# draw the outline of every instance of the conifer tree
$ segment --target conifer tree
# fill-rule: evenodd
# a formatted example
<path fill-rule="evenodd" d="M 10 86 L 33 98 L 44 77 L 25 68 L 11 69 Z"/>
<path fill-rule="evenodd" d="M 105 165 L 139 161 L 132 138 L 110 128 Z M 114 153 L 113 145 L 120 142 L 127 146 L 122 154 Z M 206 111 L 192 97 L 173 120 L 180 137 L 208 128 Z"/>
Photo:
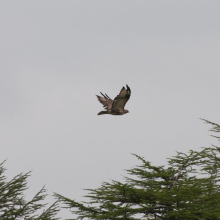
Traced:
<path fill-rule="evenodd" d="M 78 202 L 58 194 L 54 194 L 63 204 L 65 208 L 69 209 L 73 214 L 77 215 L 76 219 L 112 219 L 117 220 L 121 219 L 128 220 L 152 219 L 173 220 L 215 220 L 220 219 L 220 187 L 219 183 L 220 177 L 220 148 L 216 146 L 212 146 L 198 151 L 191 150 L 187 153 L 177 152 L 176 156 L 169 158 L 166 165 L 160 166 L 154 166 L 142 157 L 135 155 L 141 162 L 142 164 L 126 171 L 129 175 L 125 178 L 123 183 L 116 181 L 106 182 L 102 183 L 100 187 L 96 189 L 88 189 L 88 195 L 84 197 L 89 198 L 89 202 Z M 210 131 L 220 132 L 220 125 L 204 120 L 214 127 Z M 213 136 L 219 139 L 220 141 L 220 136 Z"/>
<path fill-rule="evenodd" d="M 46 191 L 44 186 L 30 201 L 26 201 L 24 193 L 27 188 L 27 179 L 30 175 L 30 172 L 23 174 L 22 173 L 14 177 L 12 180 L 8 181 L 5 175 L 4 176 L 5 169 L 3 166 L 4 162 L 0 164 L 0 220 L 55 220 L 60 219 L 55 217 L 59 209 L 58 204 L 58 200 L 54 203 L 47 209 L 43 210 L 47 205 L 46 203 L 42 203 L 46 196 L 48 196 L 45 193 Z"/>

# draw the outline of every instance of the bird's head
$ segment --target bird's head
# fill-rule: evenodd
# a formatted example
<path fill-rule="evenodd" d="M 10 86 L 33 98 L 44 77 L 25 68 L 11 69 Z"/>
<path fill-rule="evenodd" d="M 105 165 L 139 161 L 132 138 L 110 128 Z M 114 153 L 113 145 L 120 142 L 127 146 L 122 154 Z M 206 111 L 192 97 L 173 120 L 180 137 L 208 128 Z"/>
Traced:
<path fill-rule="evenodd" d="M 129 113 L 129 111 L 125 109 L 124 110 L 124 114 Z"/>

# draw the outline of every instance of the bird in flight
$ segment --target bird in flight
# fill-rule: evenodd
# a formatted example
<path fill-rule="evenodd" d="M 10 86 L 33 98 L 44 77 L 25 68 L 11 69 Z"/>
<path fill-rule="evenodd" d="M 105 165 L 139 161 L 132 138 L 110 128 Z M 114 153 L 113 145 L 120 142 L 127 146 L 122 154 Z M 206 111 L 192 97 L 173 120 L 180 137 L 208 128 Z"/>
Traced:
<path fill-rule="evenodd" d="M 129 112 L 128 110 L 124 109 L 125 104 L 126 104 L 130 97 L 131 93 L 131 91 L 128 85 L 126 85 L 127 89 L 124 86 L 121 90 L 119 94 L 119 95 L 116 96 L 114 100 L 112 100 L 106 93 L 104 96 L 104 94 L 100 92 L 103 97 L 97 95 L 97 97 L 100 102 L 106 110 L 107 111 L 102 111 L 97 114 L 100 115 L 104 114 L 119 115 L 123 115 Z"/>

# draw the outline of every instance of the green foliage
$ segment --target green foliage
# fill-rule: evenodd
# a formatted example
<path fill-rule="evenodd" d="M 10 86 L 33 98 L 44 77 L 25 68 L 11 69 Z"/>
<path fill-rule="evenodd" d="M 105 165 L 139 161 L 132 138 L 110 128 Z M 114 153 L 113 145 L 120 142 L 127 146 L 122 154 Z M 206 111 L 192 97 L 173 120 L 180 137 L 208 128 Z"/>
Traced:
<path fill-rule="evenodd" d="M 28 201 L 25 201 L 24 191 L 27 189 L 27 179 L 30 175 L 30 172 L 25 174 L 20 174 L 14 177 L 11 181 L 7 182 L 6 178 L 4 175 L 5 170 L 3 166 L 4 162 L 0 164 L 0 220 L 17 220 L 21 219 L 30 220 L 54 220 L 59 219 L 55 217 L 55 216 L 59 210 L 58 205 L 58 200 L 54 203 L 48 208 L 45 210 L 41 210 L 48 204 L 42 204 L 42 200 L 43 201 L 47 195 L 45 193 L 46 191 L 44 187 L 34 196 L 32 200 Z"/>
<path fill-rule="evenodd" d="M 100 188 L 94 189 L 88 189 L 89 193 L 86 197 L 89 198 L 89 202 L 77 202 L 58 194 L 54 195 L 63 203 L 65 208 L 69 209 L 72 213 L 77 215 L 77 219 L 112 219 L 116 220 L 123 219 L 125 220 L 138 219 L 187 220 L 215 220 L 220 219 L 220 187 L 219 183 L 220 179 L 220 147 L 212 146 L 208 148 L 204 148 L 200 151 L 194 151 L 192 150 L 188 153 L 177 152 L 176 156 L 168 159 L 166 166 L 154 166 L 148 161 L 137 155 L 133 155 L 141 161 L 141 165 L 139 165 L 134 168 L 127 170 L 128 177 L 125 177 L 124 183 L 116 181 L 106 182 L 102 183 Z M 216 132 L 220 132 L 220 126 L 205 120 L 204 121 L 213 125 L 212 131 Z M 219 141 L 219 136 L 215 136 Z"/>

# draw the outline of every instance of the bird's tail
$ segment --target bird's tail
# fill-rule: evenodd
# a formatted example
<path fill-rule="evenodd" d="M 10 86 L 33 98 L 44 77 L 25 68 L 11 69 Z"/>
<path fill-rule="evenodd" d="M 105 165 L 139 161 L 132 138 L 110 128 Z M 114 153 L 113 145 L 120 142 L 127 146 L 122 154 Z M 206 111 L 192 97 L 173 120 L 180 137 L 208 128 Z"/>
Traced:
<path fill-rule="evenodd" d="M 109 113 L 106 111 L 102 111 L 98 113 L 98 115 L 107 114 Z"/>

